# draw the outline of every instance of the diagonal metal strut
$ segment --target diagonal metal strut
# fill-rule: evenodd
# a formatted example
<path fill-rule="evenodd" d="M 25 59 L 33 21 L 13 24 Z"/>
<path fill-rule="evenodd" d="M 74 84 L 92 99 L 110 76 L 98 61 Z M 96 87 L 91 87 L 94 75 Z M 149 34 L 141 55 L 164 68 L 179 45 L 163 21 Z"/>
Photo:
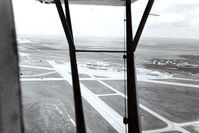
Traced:
<path fill-rule="evenodd" d="M 70 18 L 70 14 L 69 9 L 68 0 L 65 0 L 66 16 L 65 18 L 64 12 L 60 1 L 61 0 L 54 0 L 60 17 L 65 34 L 66 37 L 68 41 L 70 57 L 71 66 L 72 78 L 73 87 L 74 99 L 75 112 L 76 124 L 76 132 L 79 133 L 86 133 L 86 129 L 85 125 L 83 109 L 81 93 L 79 79 L 78 71 L 77 66 L 77 62 L 76 58 L 75 47 L 73 37 L 71 22 Z"/>
<path fill-rule="evenodd" d="M 140 37 L 142 33 L 149 14 L 151 10 L 154 0 L 149 0 L 148 2 L 145 10 L 140 23 L 134 39 L 133 41 L 133 37 L 132 28 L 131 7 L 131 0 L 126 0 L 126 23 L 127 41 L 127 84 L 127 96 L 128 118 L 128 132 L 131 133 L 141 133 L 141 126 L 139 108 L 139 104 L 137 95 L 136 84 L 136 79 L 135 60 L 134 53 L 137 47 Z"/>
<path fill-rule="evenodd" d="M 152 8 L 154 1 L 155 0 L 149 0 L 146 7 L 141 20 L 137 31 L 135 35 L 135 37 L 133 41 L 133 45 L 134 47 L 132 51 L 131 50 L 131 54 L 136 51 L 137 46 L 141 36 L 147 20 L 149 15 L 150 15 L 150 12 Z"/>
<path fill-rule="evenodd" d="M 65 10 L 65 12 L 66 20 L 70 29 L 71 35 L 73 39 L 73 33 L 71 21 L 70 13 L 69 4 L 68 0 L 64 0 Z"/>
<path fill-rule="evenodd" d="M 133 46 L 132 44 L 133 40 L 132 25 L 131 4 L 131 0 L 126 0 L 126 36 L 127 43 L 126 41 L 127 53 L 127 107 L 128 113 L 127 111 L 128 117 L 128 121 L 127 119 L 128 127 L 128 133 L 141 133 L 141 130 L 138 105 L 137 93 L 136 86 L 136 74 L 135 67 L 134 54 L 132 55 L 128 54 L 133 50 Z"/>

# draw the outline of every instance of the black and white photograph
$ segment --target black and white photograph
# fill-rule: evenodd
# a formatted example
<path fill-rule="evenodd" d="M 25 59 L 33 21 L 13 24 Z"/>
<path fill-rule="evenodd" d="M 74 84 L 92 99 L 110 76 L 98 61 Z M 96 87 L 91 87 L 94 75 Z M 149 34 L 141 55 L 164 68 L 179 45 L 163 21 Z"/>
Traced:
<path fill-rule="evenodd" d="M 0 133 L 199 133 L 199 0 L 0 0 Z"/>

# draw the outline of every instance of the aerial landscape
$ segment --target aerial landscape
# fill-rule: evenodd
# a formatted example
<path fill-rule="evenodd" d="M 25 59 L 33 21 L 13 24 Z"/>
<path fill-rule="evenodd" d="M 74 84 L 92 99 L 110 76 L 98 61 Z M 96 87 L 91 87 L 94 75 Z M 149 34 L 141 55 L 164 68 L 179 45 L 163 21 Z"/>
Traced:
<path fill-rule="evenodd" d="M 199 101 L 198 97 L 199 93 L 199 85 L 198 81 L 199 75 L 199 57 L 198 52 L 199 44 L 199 40 L 195 39 L 169 38 L 142 38 L 136 52 L 137 89 L 139 100 L 140 117 L 143 133 L 199 133 Z M 21 84 L 23 96 L 23 102 L 25 126 L 27 133 L 75 133 L 75 119 L 73 97 L 69 57 L 68 52 L 68 46 L 64 37 L 54 36 L 26 36 L 18 36 L 18 50 L 19 52 Z M 78 68 L 82 95 L 86 125 L 88 133 L 125 133 L 126 129 L 122 119 L 125 117 L 126 81 L 126 71 L 123 54 L 113 53 L 77 53 Z M 89 49 L 124 50 L 124 40 L 120 38 L 110 38 L 76 37 L 75 42 L 78 49 Z"/>

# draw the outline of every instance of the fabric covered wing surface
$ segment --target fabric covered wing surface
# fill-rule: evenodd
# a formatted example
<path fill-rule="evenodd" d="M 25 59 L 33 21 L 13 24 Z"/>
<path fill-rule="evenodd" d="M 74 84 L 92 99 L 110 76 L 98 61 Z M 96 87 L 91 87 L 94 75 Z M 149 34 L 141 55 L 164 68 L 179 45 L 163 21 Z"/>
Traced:
<path fill-rule="evenodd" d="M 103 5 L 118 6 L 123 6 L 125 2 L 125 0 L 69 0 L 69 3 L 73 4 L 86 5 Z M 36 0 L 42 2 L 42 3 L 51 4 L 49 3 L 54 3 L 54 0 Z M 134 2 L 137 0 L 132 0 L 130 1 Z M 65 0 L 61 0 L 62 2 Z"/>

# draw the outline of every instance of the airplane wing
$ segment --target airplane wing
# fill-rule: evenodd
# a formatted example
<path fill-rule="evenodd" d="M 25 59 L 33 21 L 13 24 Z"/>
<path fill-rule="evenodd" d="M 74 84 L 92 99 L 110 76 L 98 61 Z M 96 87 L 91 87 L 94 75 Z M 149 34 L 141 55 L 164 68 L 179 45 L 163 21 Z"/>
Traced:
<path fill-rule="evenodd" d="M 69 3 L 73 4 L 84 5 L 102 5 L 117 6 L 123 6 L 125 4 L 125 0 L 69 0 Z M 39 2 L 49 4 L 54 3 L 54 0 L 35 0 L 37 1 L 41 1 Z M 131 0 L 132 2 L 132 3 L 138 0 Z M 64 0 L 60 0 L 63 2 L 64 2 Z"/>

